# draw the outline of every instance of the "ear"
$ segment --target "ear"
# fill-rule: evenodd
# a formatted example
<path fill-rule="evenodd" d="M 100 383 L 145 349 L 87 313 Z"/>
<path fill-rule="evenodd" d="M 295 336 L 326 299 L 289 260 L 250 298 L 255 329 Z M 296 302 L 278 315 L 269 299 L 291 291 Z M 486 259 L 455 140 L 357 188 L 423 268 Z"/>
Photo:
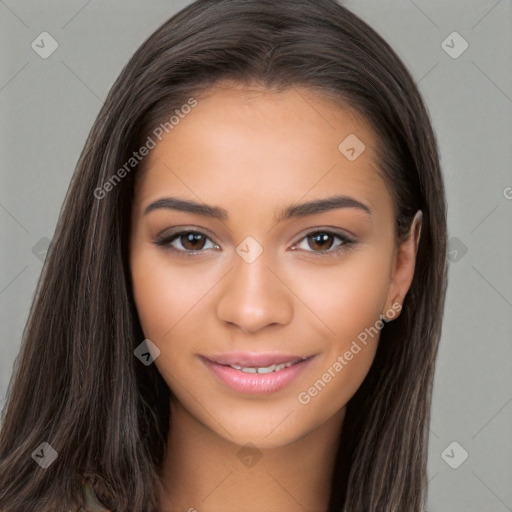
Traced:
<path fill-rule="evenodd" d="M 421 210 L 418 210 L 413 219 L 407 239 L 401 243 L 396 252 L 393 264 L 392 272 L 386 304 L 386 310 L 381 313 L 386 317 L 386 311 L 393 310 L 393 318 L 398 317 L 405 297 L 409 289 L 413 279 L 415 267 L 417 251 L 420 239 L 423 215 Z"/>

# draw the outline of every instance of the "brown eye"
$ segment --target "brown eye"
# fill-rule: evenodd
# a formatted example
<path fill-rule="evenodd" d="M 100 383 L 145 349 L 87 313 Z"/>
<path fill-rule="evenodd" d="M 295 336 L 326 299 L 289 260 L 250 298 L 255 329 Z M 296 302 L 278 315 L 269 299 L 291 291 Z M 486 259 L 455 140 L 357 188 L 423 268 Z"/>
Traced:
<path fill-rule="evenodd" d="M 293 250 L 300 249 L 320 256 L 335 255 L 354 246 L 356 242 L 345 235 L 345 234 L 326 231 L 316 231 L 308 234 L 299 241 L 300 242 L 292 247 Z M 337 239 L 339 243 L 334 242 Z"/>
<path fill-rule="evenodd" d="M 180 242 L 185 249 L 190 250 L 199 250 L 203 248 L 205 244 L 205 238 L 202 234 L 194 232 L 187 232 L 189 233 L 180 234 L 179 237 Z"/>
<path fill-rule="evenodd" d="M 213 248 L 217 249 L 220 247 L 217 244 L 213 243 L 211 239 L 203 233 L 195 231 L 182 231 L 169 236 L 169 235 L 161 237 L 155 241 L 156 245 L 172 251 L 186 255 L 188 253 L 193 254 L 202 252 L 206 252 L 203 250 Z M 206 245 L 210 242 L 210 246 Z"/>
<path fill-rule="evenodd" d="M 333 243 L 334 236 L 328 233 L 320 232 L 316 234 L 308 235 L 306 238 L 310 240 L 309 245 L 312 249 L 319 250 L 325 250 L 330 249 Z"/>

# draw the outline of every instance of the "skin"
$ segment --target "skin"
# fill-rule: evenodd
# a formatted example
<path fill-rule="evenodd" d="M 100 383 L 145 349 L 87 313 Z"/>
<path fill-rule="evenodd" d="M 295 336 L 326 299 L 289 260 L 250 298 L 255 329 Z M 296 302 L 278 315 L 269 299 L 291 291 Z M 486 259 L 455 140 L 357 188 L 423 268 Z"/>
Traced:
<path fill-rule="evenodd" d="M 394 239 L 393 201 L 386 184 L 377 171 L 377 138 L 367 123 L 353 112 L 314 92 L 297 88 L 281 92 L 232 84 L 220 84 L 198 99 L 198 106 L 151 150 L 136 186 L 132 222 L 130 264 L 135 301 L 144 333 L 161 351 L 154 363 L 174 394 L 171 404 L 172 423 L 162 473 L 161 510 L 210 512 L 323 511 L 327 508 L 332 470 L 346 404 L 360 386 L 373 361 L 379 337 L 375 336 L 306 404 L 300 403 L 297 396 L 311 387 L 346 352 L 364 329 L 372 326 L 396 304 L 402 304 L 413 276 L 422 219 L 415 219 L 408 239 L 399 246 Z M 266 395 L 249 395 L 235 392 L 216 380 L 198 356 L 232 351 L 283 352 L 303 356 L 315 355 L 299 377 L 282 390 Z M 370 207 L 372 216 L 357 208 L 341 208 L 275 223 L 274 216 L 286 206 L 337 195 L 348 195 Z M 167 195 L 225 208 L 230 217 L 223 221 L 197 214 L 162 208 L 143 214 L 148 205 Z M 154 243 L 162 233 L 174 234 L 189 230 L 199 231 L 206 236 L 194 245 L 179 237 L 171 243 L 179 254 Z M 350 134 L 355 134 L 367 147 L 355 161 L 349 161 L 337 147 Z M 250 235 L 264 250 L 256 260 L 248 264 L 235 250 Z M 343 242 L 335 236 L 320 244 L 310 235 L 327 230 L 349 235 L 356 242 L 338 254 L 331 252 Z M 238 451 L 250 442 L 249 454 L 261 457 L 249 468 Z"/>

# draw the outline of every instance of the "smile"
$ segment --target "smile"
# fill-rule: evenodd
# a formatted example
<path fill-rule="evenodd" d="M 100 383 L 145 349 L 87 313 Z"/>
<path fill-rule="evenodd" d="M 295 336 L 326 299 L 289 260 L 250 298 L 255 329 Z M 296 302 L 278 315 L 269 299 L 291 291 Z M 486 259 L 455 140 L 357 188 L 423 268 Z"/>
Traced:
<path fill-rule="evenodd" d="M 202 356 L 200 358 L 213 375 L 216 381 L 236 392 L 250 394 L 268 394 L 276 392 L 286 387 L 300 375 L 310 363 L 314 356 L 307 357 L 279 355 L 241 355 L 234 354 L 209 358 Z"/>

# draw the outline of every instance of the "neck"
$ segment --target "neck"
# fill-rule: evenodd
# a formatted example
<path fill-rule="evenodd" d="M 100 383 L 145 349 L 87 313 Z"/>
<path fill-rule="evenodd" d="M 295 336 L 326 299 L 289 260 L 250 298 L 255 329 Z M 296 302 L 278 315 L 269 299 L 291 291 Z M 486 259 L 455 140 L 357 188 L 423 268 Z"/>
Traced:
<path fill-rule="evenodd" d="M 251 445 L 242 446 L 229 441 L 199 422 L 178 404 L 171 403 L 172 421 L 163 465 L 161 469 L 160 512 L 196 511 L 202 512 L 271 512 L 278 510 L 282 512 L 327 512 L 331 482 L 345 409 L 341 410 L 326 422 L 303 437 L 285 446 L 269 449 L 259 449 Z"/>

